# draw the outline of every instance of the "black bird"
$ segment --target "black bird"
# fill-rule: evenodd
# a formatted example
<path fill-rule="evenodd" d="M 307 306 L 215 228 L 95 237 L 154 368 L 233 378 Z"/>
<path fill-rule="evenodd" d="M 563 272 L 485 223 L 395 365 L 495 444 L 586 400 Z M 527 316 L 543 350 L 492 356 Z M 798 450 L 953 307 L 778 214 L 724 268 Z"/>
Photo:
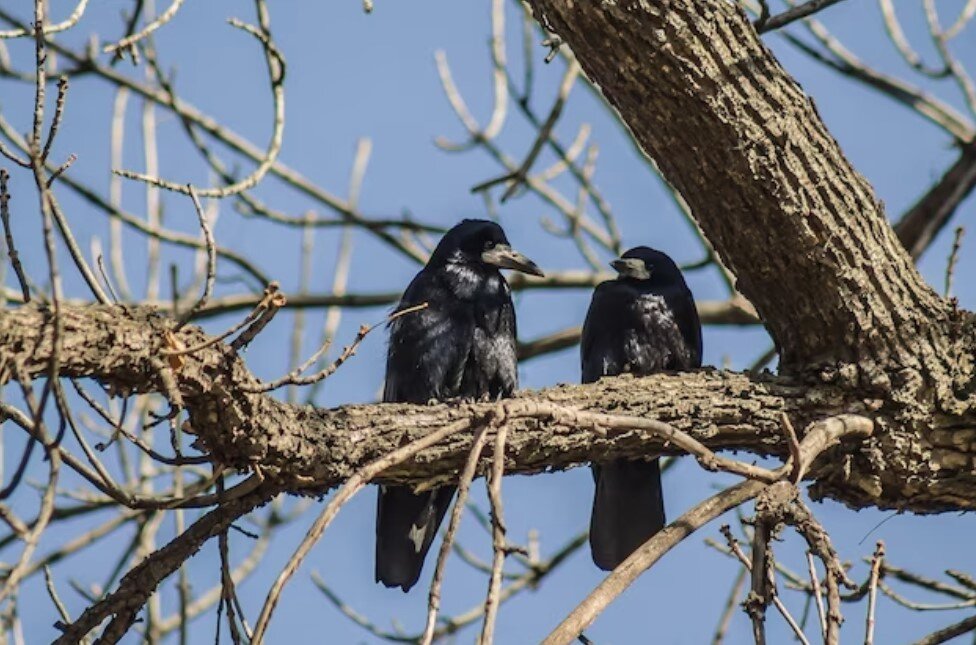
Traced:
<path fill-rule="evenodd" d="M 383 401 L 421 403 L 458 397 L 477 399 L 509 397 L 517 388 L 516 319 L 509 286 L 499 269 L 506 268 L 538 276 L 544 274 L 530 259 L 512 249 L 501 226 L 487 220 L 463 220 L 444 235 L 427 263 L 408 286 L 397 308 L 402 309 L 426 302 L 428 308 L 396 318 L 391 324 Z M 383 486 L 379 487 L 376 534 L 376 582 L 408 591 L 417 581 L 429 548 L 457 488 L 450 486 L 415 494 L 410 487 Z"/>
<path fill-rule="evenodd" d="M 583 328 L 581 343 L 582 382 L 591 383 L 604 376 L 631 373 L 640 376 L 668 370 L 684 370 L 700 367 L 702 351 L 701 328 L 694 300 L 680 270 L 671 258 L 662 252 L 644 246 L 631 249 L 610 264 L 619 273 L 616 279 L 601 283 L 595 290 Z M 619 459 L 592 466 L 595 489 L 589 536 L 593 561 L 602 570 L 613 570 L 635 550 L 664 526 L 665 516 L 658 458 L 646 461 Z"/>

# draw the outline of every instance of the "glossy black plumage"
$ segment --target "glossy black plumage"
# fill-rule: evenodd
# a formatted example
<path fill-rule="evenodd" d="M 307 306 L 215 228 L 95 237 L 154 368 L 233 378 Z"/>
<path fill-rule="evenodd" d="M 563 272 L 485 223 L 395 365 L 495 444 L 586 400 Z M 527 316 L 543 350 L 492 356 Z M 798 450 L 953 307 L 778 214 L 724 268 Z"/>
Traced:
<path fill-rule="evenodd" d="M 581 342 L 582 381 L 589 384 L 604 376 L 628 373 L 646 375 L 661 371 L 693 369 L 700 366 L 702 350 L 701 327 L 693 297 L 677 265 L 664 253 L 645 247 L 635 247 L 611 264 L 619 272 L 616 279 L 601 283 L 595 290 L 584 325 Z M 595 563 L 603 570 L 613 570 L 638 547 L 664 526 L 665 520 L 659 465 L 656 458 L 648 461 L 616 460 L 592 466 L 595 490 L 590 529 L 591 552 Z"/>
<path fill-rule="evenodd" d="M 512 250 L 500 225 L 484 220 L 464 220 L 445 234 L 424 269 L 418 273 L 403 294 L 398 310 L 426 302 L 428 308 L 396 318 L 391 324 L 383 401 L 420 403 L 457 397 L 480 399 L 508 397 L 517 389 L 516 322 L 509 286 L 498 269 L 509 268 L 538 275 L 543 274 L 530 260 Z M 378 497 L 376 539 L 376 580 L 389 587 L 401 587 L 406 593 L 418 580 L 426 555 L 455 493 L 453 486 L 416 494 L 409 488 L 381 486 Z"/>

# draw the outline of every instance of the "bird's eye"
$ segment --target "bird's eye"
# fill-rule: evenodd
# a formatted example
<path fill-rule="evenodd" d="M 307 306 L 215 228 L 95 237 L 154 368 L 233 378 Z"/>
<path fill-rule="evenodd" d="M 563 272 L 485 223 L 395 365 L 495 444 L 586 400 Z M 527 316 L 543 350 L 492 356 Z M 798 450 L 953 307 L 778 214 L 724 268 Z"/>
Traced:
<path fill-rule="evenodd" d="M 495 242 L 491 240 L 487 240 L 484 244 L 484 248 L 485 250 L 489 250 L 493 249 L 496 245 L 496 243 Z"/>

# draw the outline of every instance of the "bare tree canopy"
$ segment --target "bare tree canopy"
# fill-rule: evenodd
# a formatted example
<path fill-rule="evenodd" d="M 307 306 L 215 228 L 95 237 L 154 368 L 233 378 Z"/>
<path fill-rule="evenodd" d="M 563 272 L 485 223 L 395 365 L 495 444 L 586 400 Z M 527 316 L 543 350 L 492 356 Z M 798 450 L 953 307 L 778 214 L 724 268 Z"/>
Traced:
<path fill-rule="evenodd" d="M 454 67 L 442 49 L 423 70 L 410 69 L 414 54 L 380 42 L 407 9 L 353 3 L 321 9 L 190 2 L 128 2 L 120 18 L 82 0 L 67 6 L 35 0 L 31 11 L 0 6 L 0 215 L 4 236 L 0 289 L 0 521 L 0 627 L 4 642 L 220 641 L 262 643 L 334 633 L 425 645 L 457 634 L 481 642 L 648 642 L 707 616 L 712 641 L 884 642 L 906 636 L 934 644 L 976 631 L 976 570 L 929 544 L 862 546 L 822 516 L 849 518 L 857 510 L 909 512 L 933 535 L 976 506 L 976 317 L 965 307 L 976 301 L 963 221 L 976 187 L 976 83 L 970 75 L 976 0 L 905 7 L 881 0 L 868 22 L 849 3 L 688 0 L 594 3 L 567 0 L 485 1 L 470 27 L 491 37 L 480 63 Z M 376 403 L 387 322 L 428 306 L 390 311 L 443 232 L 473 210 L 536 245 L 546 276 L 509 275 L 520 317 L 518 352 L 531 385 L 508 400 Z M 624 374 L 581 386 L 575 349 L 589 291 L 609 276 L 605 263 L 638 243 L 681 247 L 713 367 L 637 378 Z M 676 476 L 697 481 L 668 512 L 672 522 L 601 578 L 581 550 L 587 539 L 555 507 L 584 516 L 590 505 L 588 476 L 547 475 L 593 462 L 660 455 L 684 458 Z M 460 487 L 456 505 L 411 597 L 379 589 L 345 595 L 346 579 L 371 583 L 371 530 L 363 490 L 376 483 Z M 913 186 L 894 213 L 844 152 L 792 67 L 827 75 L 830 105 L 860 127 L 879 127 L 910 159 L 918 139 L 948 150 L 946 168 L 911 166 Z M 713 564 L 705 574 L 673 569 L 691 590 L 680 617 L 656 612 L 647 600 L 627 619 L 631 587 L 676 602 L 662 571 L 701 530 Z M 418 5 L 408 10 L 424 48 L 471 38 L 437 21 L 473 16 L 469 6 L 426 17 Z M 437 162 L 420 163 L 413 114 L 460 121 L 460 138 L 436 137 Z M 892 63 L 861 60 L 842 42 L 854 22 L 888 47 Z M 378 162 L 411 179 L 367 191 L 369 163 L 386 135 L 393 144 Z M 866 94 L 919 128 L 909 136 L 857 106 Z M 377 66 L 394 89 L 343 91 L 362 67 Z M 377 139 L 359 138 L 347 169 L 331 138 L 352 139 L 357 110 Z M 536 511 L 524 501 L 548 485 L 557 505 Z M 340 52 L 353 27 L 378 36 Z M 612 157 L 610 177 L 597 174 L 599 153 Z M 551 593 L 545 612 L 524 603 Z M 326 188 L 346 172 L 346 189 Z M 473 90 L 477 73 L 491 82 Z"/>

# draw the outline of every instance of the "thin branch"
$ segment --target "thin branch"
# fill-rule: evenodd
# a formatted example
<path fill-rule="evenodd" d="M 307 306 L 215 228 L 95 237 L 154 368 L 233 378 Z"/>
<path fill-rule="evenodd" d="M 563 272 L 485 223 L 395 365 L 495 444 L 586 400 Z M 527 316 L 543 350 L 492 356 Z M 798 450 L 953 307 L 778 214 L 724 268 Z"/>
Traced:
<path fill-rule="evenodd" d="M 500 420 L 496 418 L 487 424 L 480 425 L 476 430 L 465 465 L 461 473 L 456 497 L 445 534 L 441 542 L 429 591 L 427 616 L 424 631 L 420 641 L 421 645 L 430 645 L 433 640 L 440 604 L 440 594 L 446 563 L 462 517 L 471 483 L 475 475 L 482 451 L 488 439 L 488 428 Z"/>
<path fill-rule="evenodd" d="M 500 183 L 511 182 L 501 198 L 501 202 L 506 202 L 526 180 L 531 169 L 546 143 L 550 139 L 552 131 L 560 116 L 571 91 L 580 72 L 579 64 L 574 61 L 568 65 L 558 90 L 556 99 L 546 119 L 541 126 L 538 133 L 525 159 L 517 170 L 501 177 L 486 181 L 472 187 L 471 192 L 475 193 L 485 190 Z"/>
<path fill-rule="evenodd" d="M 779 29 L 793 22 L 808 17 L 841 1 L 842 0 L 808 0 L 807 2 L 776 15 L 770 18 L 756 28 L 759 33 L 765 33 Z"/>
<path fill-rule="evenodd" d="M 19 283 L 24 303 L 30 302 L 30 291 L 25 273 L 15 246 L 10 223 L 9 205 L 10 195 L 8 191 L 8 185 L 9 175 L 6 169 L 0 169 L 0 218 L 4 231 L 7 254 Z"/>
<path fill-rule="evenodd" d="M 943 78 L 951 73 L 949 67 L 944 64 L 940 69 L 927 67 L 919 55 L 910 45 L 901 27 L 892 0 L 879 0 L 882 15 L 889 38 L 896 47 L 904 60 L 914 69 L 920 73 L 935 78 Z"/>
<path fill-rule="evenodd" d="M 914 643 L 913 645 L 939 645 L 960 636 L 976 630 L 976 614 L 959 622 L 932 633 Z"/>
<path fill-rule="evenodd" d="M 868 605 L 866 621 L 864 645 L 873 645 L 874 640 L 875 614 L 877 588 L 880 575 L 880 571 L 885 553 L 884 541 L 878 541 L 875 552 L 872 558 L 869 580 Z"/>
<path fill-rule="evenodd" d="M 827 633 L 827 619 L 824 606 L 819 576 L 817 575 L 815 560 L 812 552 L 808 550 L 806 554 L 810 579 L 810 585 L 817 609 L 818 621 L 820 628 L 822 638 L 826 641 Z"/>
<path fill-rule="evenodd" d="M 53 25 L 48 24 L 43 27 L 43 33 L 45 36 L 65 31 L 74 26 L 82 17 L 88 4 L 88 0 L 80 0 L 75 8 L 66 20 Z M 12 30 L 0 31 L 0 39 L 7 39 L 20 38 L 34 35 L 34 29 L 19 28 Z"/>
<path fill-rule="evenodd" d="M 155 19 L 148 24 L 139 32 L 126 37 L 114 44 L 107 45 L 102 49 L 103 53 L 116 53 L 121 54 L 121 50 L 130 49 L 139 41 L 147 37 L 159 28 L 170 21 L 177 13 L 185 0 L 173 0 L 170 6 Z"/>
<path fill-rule="evenodd" d="M 645 571 L 671 549 L 699 528 L 725 512 L 752 499 L 765 488 L 766 484 L 753 480 L 747 480 L 729 488 L 698 504 L 662 530 L 640 547 L 609 575 L 543 641 L 544 645 L 569 645 L 593 622 L 603 609 Z"/>
<path fill-rule="evenodd" d="M 283 83 L 285 71 L 284 58 L 271 39 L 270 33 L 264 27 L 258 28 L 235 19 L 230 19 L 230 24 L 256 37 L 263 46 L 269 73 L 274 106 L 272 136 L 266 151 L 260 160 L 258 167 L 245 178 L 233 184 L 219 188 L 207 189 L 198 191 L 199 197 L 222 198 L 238 194 L 257 185 L 274 164 L 280 151 L 283 139 L 284 121 L 284 94 Z M 124 170 L 113 170 L 117 174 L 126 178 L 144 182 L 157 187 L 189 195 L 189 189 L 186 184 L 172 182 L 151 175 Z"/>
<path fill-rule="evenodd" d="M 894 227 L 899 239 L 914 259 L 918 259 L 931 244 L 939 233 L 948 223 L 959 207 L 968 197 L 976 186 L 976 147 L 971 143 L 963 146 L 958 158 L 936 183 L 900 218 Z"/>
<path fill-rule="evenodd" d="M 502 571 L 506 554 L 506 528 L 504 522 L 502 491 L 502 481 L 504 474 L 504 457 L 507 428 L 503 423 L 497 430 L 494 441 L 492 466 L 488 483 L 489 500 L 491 505 L 492 527 L 493 560 L 489 580 L 489 586 L 485 602 L 485 617 L 479 641 L 482 645 L 491 645 L 494 641 L 494 628 L 500 602 L 499 597 L 502 579 Z"/>
<path fill-rule="evenodd" d="M 549 574 L 557 570 L 559 566 L 586 543 L 586 531 L 574 536 L 546 560 L 534 561 L 531 568 L 519 576 L 501 590 L 498 602 L 503 603 L 525 590 L 535 590 Z M 423 633 L 405 635 L 401 631 L 393 632 L 382 629 L 344 602 L 320 577 L 313 573 L 312 578 L 313 582 L 339 611 L 378 638 L 393 642 L 419 643 Z M 483 617 L 485 606 L 484 602 L 478 602 L 468 610 L 456 615 L 442 617 L 434 635 L 435 641 L 456 633 Z"/>
<path fill-rule="evenodd" d="M 810 642 L 771 585 L 768 592 L 757 592 L 754 587 L 744 603 L 746 610 L 753 622 L 753 633 L 757 643 L 765 643 L 765 614 L 758 610 L 757 604 L 765 601 L 761 598 L 753 596 L 758 593 L 762 596 L 767 596 L 790 627 L 798 640 L 806 645 Z M 772 566 L 767 567 L 764 563 L 757 567 L 755 554 L 752 562 L 742 550 L 727 524 L 720 529 L 726 538 L 730 551 L 740 562 L 746 571 L 751 572 L 754 584 L 758 575 L 764 577 L 769 576 Z M 754 549 L 769 550 L 769 542 L 763 541 L 761 545 L 754 538 Z M 757 575 L 757 571 L 764 572 Z"/>
<path fill-rule="evenodd" d="M 955 231 L 953 242 L 948 259 L 946 268 L 944 284 L 944 297 L 951 298 L 953 280 L 955 268 L 957 262 L 963 236 L 965 231 L 964 227 L 958 226 Z"/>
<path fill-rule="evenodd" d="M 848 50 L 817 20 L 808 18 L 805 22 L 808 29 L 827 51 L 826 53 L 813 47 L 789 32 L 781 32 L 783 38 L 806 55 L 846 76 L 856 79 L 900 103 L 905 105 L 951 134 L 958 142 L 966 143 L 974 137 L 974 127 L 971 121 L 953 107 L 928 93 L 899 79 L 872 69 Z"/>
<path fill-rule="evenodd" d="M 65 623 L 70 622 L 70 617 L 64 604 L 57 593 L 52 574 L 49 567 L 46 566 L 43 568 L 44 572 L 45 582 L 48 593 L 53 603 L 61 618 Z"/>
<path fill-rule="evenodd" d="M 936 5 L 933 0 L 923 0 L 923 6 L 930 34 L 937 50 L 944 64 L 949 71 L 949 75 L 956 83 L 965 99 L 970 112 L 976 114 L 976 85 L 966 69 L 950 51 L 948 41 L 942 29 Z"/>
<path fill-rule="evenodd" d="M 966 4 L 956 20 L 949 28 L 944 31 L 944 37 L 948 40 L 955 38 L 966 26 L 971 19 L 976 15 L 976 0 L 967 0 Z"/>
<path fill-rule="evenodd" d="M 195 209 L 205 242 L 207 258 L 205 286 L 198 300 L 182 318 L 175 328 L 174 332 L 189 322 L 206 304 L 212 295 L 216 272 L 217 254 L 215 240 L 202 205 L 200 202 L 198 193 L 192 184 L 188 184 L 187 188 Z"/>
<path fill-rule="evenodd" d="M 48 158 L 62 120 L 63 116 L 69 82 L 67 76 L 61 76 L 58 81 L 58 93 L 56 103 L 55 111 L 41 155 L 41 160 L 45 162 Z M 66 169 L 70 162 L 66 162 L 62 168 Z M 63 174 L 64 170 L 59 171 L 55 175 Z M 49 181 L 49 186 L 54 180 L 53 176 Z M 73 155 L 68 158 L 72 159 Z"/>
<path fill-rule="evenodd" d="M 597 586 L 544 641 L 545 645 L 568 645 L 593 622 L 603 609 L 668 551 L 700 527 L 728 510 L 735 508 L 766 490 L 766 484 L 759 480 L 748 480 L 731 487 L 704 501 L 664 528 L 635 551 Z M 801 462 L 810 463 L 843 437 L 850 435 L 862 437 L 869 436 L 873 431 L 873 423 L 866 419 L 859 420 L 832 418 L 813 424 L 805 434 L 801 447 Z M 780 479 L 792 470 L 788 463 L 776 471 Z M 809 533 L 805 536 L 819 548 L 824 548 L 821 542 L 817 542 Z"/>
<path fill-rule="evenodd" d="M 328 349 L 330 345 L 328 341 L 319 348 L 312 356 L 290 373 L 274 381 L 252 385 L 242 385 L 242 390 L 249 393 L 264 393 L 288 385 L 306 385 L 318 382 L 327 378 L 336 372 L 348 359 L 354 355 L 363 341 L 373 330 L 402 316 L 411 314 L 427 308 L 427 302 L 397 311 L 382 320 L 370 326 L 362 325 L 359 330 L 353 342 L 328 366 L 322 370 L 310 376 L 302 377 L 302 373 L 316 363 Z"/>

